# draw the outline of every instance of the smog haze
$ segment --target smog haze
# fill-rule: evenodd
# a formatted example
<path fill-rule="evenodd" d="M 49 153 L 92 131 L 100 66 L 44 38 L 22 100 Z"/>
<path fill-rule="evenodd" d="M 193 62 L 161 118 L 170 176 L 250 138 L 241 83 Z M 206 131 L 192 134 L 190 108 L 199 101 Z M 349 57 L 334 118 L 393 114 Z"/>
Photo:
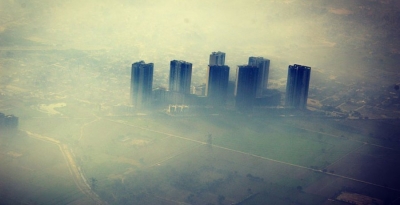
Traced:
<path fill-rule="evenodd" d="M 400 2 L 393 0 L 201 0 L 83 0 L 0 0 L 0 204 L 256 204 L 345 204 L 350 201 L 355 203 L 400 204 L 400 137 L 399 121 L 400 113 L 400 37 Z M 236 109 L 235 102 L 239 65 L 246 65 L 251 55 L 270 59 L 268 85 L 263 91 L 264 96 L 245 109 Z M 228 73 L 226 105 L 218 107 L 207 101 L 210 53 L 224 51 Z M 289 65 L 309 65 L 311 72 L 305 110 L 288 109 L 285 105 Z M 154 63 L 151 79 L 153 101 L 150 107 L 144 108 L 132 104 L 133 62 Z M 191 63 L 190 95 L 169 94 L 170 63 L 173 59 Z"/>

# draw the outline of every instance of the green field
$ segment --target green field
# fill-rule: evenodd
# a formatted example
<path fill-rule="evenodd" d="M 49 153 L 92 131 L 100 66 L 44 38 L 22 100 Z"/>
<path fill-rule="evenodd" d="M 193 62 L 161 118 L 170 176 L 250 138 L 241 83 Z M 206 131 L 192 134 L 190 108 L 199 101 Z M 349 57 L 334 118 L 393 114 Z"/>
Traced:
<path fill-rule="evenodd" d="M 146 117 L 139 118 L 121 119 L 132 125 L 162 132 L 178 135 L 205 142 L 207 141 L 207 135 L 211 134 L 213 138 L 213 144 L 261 156 L 309 167 L 310 166 L 324 167 L 333 162 L 341 156 L 362 145 L 363 143 L 333 137 L 326 135 L 310 132 L 289 126 L 280 120 L 269 119 L 263 122 L 262 121 L 240 116 L 224 117 L 213 116 L 209 117 L 187 118 L 173 118 L 167 119 L 162 116 L 158 118 L 147 119 Z"/>
<path fill-rule="evenodd" d="M 237 115 L 232 116 L 174 117 L 158 114 L 149 116 L 111 117 L 101 119 L 85 127 L 83 137 L 77 148 L 77 155 L 82 157 L 82 166 L 87 176 L 98 179 L 98 192 L 107 201 L 118 204 L 122 201 L 133 201 L 138 204 L 157 203 L 152 200 L 160 200 L 164 203 L 177 204 L 170 201 L 196 204 L 219 203 L 218 196 L 223 195 L 225 201 L 220 203 L 232 203 L 241 201 L 251 194 L 247 191 L 251 186 L 252 193 L 269 191 L 271 200 L 282 200 L 288 203 L 297 202 L 301 204 L 319 204 L 327 198 L 310 192 L 299 192 L 296 187 L 306 188 L 324 178 L 323 174 L 299 167 L 310 167 L 321 170 L 363 146 L 363 142 L 352 140 L 348 137 L 333 136 L 329 133 L 324 134 L 314 127 L 319 132 L 309 131 L 293 126 L 282 119 L 260 119 Z M 210 133 L 213 146 L 206 144 Z M 138 193 L 134 196 L 128 197 L 130 192 Z M 254 177 L 249 179 L 248 174 Z M 336 190 L 329 193 L 334 194 Z M 242 187 L 245 183 L 247 187 Z"/>
<path fill-rule="evenodd" d="M 373 185 L 366 186 L 361 182 L 328 175 L 334 173 L 374 181 L 369 175 L 364 176 L 358 175 L 346 169 L 346 158 L 358 153 L 377 156 L 387 152 L 381 150 L 386 143 L 380 139 L 369 137 L 353 130 L 341 130 L 341 127 L 329 120 L 309 120 L 268 116 L 262 118 L 230 113 L 222 115 L 187 117 L 168 116 L 162 113 L 114 117 L 81 113 L 76 118 L 71 111 L 77 105 L 69 105 L 57 109 L 64 117 L 54 116 L 38 118 L 30 116 L 20 122 L 21 129 L 51 137 L 69 145 L 75 154 L 77 163 L 87 179 L 95 179 L 95 184 L 89 182 L 95 192 L 104 200 L 111 204 L 178 204 L 182 203 L 197 204 L 229 204 L 241 202 L 245 204 L 256 204 L 261 201 L 284 204 L 321 204 L 348 185 L 361 192 L 366 192 L 385 193 L 384 188 Z M 389 198 L 382 194 L 375 197 L 390 201 L 400 194 L 392 190 Z M 365 149 L 366 145 L 375 149 Z M 317 188 L 323 184 L 324 189 Z"/>

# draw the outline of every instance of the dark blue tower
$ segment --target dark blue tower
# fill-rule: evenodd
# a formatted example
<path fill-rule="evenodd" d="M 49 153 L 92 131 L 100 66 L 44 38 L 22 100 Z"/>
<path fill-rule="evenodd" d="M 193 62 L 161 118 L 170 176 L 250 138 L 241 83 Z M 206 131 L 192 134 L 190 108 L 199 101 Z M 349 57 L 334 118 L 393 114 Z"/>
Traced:
<path fill-rule="evenodd" d="M 293 65 L 289 65 L 288 72 L 286 91 L 286 93 L 285 106 L 290 108 L 305 109 L 306 109 L 307 103 L 308 94 L 310 77 L 311 72 L 311 68 L 307 66 L 304 66 L 295 64 Z"/>

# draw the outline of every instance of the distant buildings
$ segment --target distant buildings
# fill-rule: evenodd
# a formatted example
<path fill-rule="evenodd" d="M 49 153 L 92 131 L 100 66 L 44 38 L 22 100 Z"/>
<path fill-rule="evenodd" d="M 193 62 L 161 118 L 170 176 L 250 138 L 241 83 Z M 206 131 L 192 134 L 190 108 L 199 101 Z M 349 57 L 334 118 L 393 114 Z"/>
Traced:
<path fill-rule="evenodd" d="M 256 82 L 256 96 L 257 98 L 262 97 L 263 93 L 263 91 L 267 89 L 269 73 L 270 60 L 262 57 L 249 57 L 248 65 L 254 66 L 258 67 L 258 70 Z"/>
<path fill-rule="evenodd" d="M 225 53 L 219 51 L 210 53 L 209 63 L 206 76 L 206 84 L 195 86 L 191 86 L 192 72 L 192 63 L 180 60 L 174 60 L 170 61 L 170 66 L 168 88 L 158 87 L 152 91 L 153 73 L 153 63 L 146 64 L 143 60 L 132 64 L 131 81 L 131 96 L 132 104 L 139 108 L 149 105 L 153 105 L 159 107 L 168 106 L 169 113 L 183 112 L 183 110 L 199 109 L 203 108 L 212 109 L 215 107 L 231 107 L 234 105 L 238 110 L 243 111 L 250 110 L 254 108 L 260 109 L 276 107 L 281 105 L 281 92 L 275 90 L 267 89 L 269 73 L 270 60 L 262 57 L 249 57 L 248 65 L 238 65 L 236 72 L 236 81 L 229 82 L 230 68 L 225 65 Z M 311 68 L 309 67 L 295 64 L 289 66 L 287 80 L 285 106 L 291 108 L 305 109 L 307 105 L 308 92 Z"/>
<path fill-rule="evenodd" d="M 19 121 L 18 117 L 17 117 L 13 115 L 5 115 L 4 113 L 0 113 L 0 128 L 17 129 L 18 127 Z"/>
<path fill-rule="evenodd" d="M 291 108 L 306 109 L 307 103 L 308 94 L 310 77 L 311 69 L 310 67 L 295 64 L 293 65 L 289 65 L 288 71 L 286 91 L 285 106 Z"/>
<path fill-rule="evenodd" d="M 4 126 L 5 118 L 5 114 L 1 113 L 0 114 L 0 127 L 3 127 Z"/>
<path fill-rule="evenodd" d="M 254 101 L 256 97 L 256 86 L 257 81 L 258 67 L 249 65 L 243 65 L 238 67 L 236 71 L 236 79 L 235 90 L 234 95 L 235 93 L 236 107 L 239 109 L 247 109 L 252 108 Z"/>
<path fill-rule="evenodd" d="M 146 64 L 144 61 L 140 61 L 132 64 L 131 77 L 131 87 L 130 91 L 131 97 L 131 101 L 134 106 L 138 108 L 145 107 L 151 104 L 152 100 L 152 91 L 153 73 L 154 65 L 155 64 L 151 63 Z"/>
<path fill-rule="evenodd" d="M 205 96 L 206 94 L 206 84 L 200 84 L 202 85 L 192 86 L 192 94 L 199 96 Z"/>

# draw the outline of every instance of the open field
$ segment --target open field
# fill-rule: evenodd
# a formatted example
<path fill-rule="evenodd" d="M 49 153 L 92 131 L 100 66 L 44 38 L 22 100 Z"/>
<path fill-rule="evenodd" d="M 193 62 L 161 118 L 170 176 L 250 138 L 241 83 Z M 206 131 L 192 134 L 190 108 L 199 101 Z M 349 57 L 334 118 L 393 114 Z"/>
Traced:
<path fill-rule="evenodd" d="M 149 168 L 139 168 L 133 173 L 125 176 L 123 180 L 118 179 L 103 181 L 104 185 L 99 192 L 106 200 L 119 204 L 121 199 L 130 193 L 136 195 L 131 198 L 132 202 L 140 204 L 145 204 L 143 200 L 148 201 L 155 198 L 160 198 L 170 201 L 193 204 L 203 204 L 212 203 L 217 204 L 219 195 L 224 197 L 224 204 L 229 204 L 241 201 L 250 195 L 263 191 L 268 191 L 274 196 L 282 198 L 290 197 L 293 200 L 297 200 L 299 194 L 308 195 L 308 199 L 304 204 L 318 204 L 325 199 L 318 196 L 297 191 L 296 186 L 306 186 L 310 181 L 308 180 L 319 178 L 319 174 L 299 168 L 292 168 L 286 165 L 278 164 L 268 161 L 255 159 L 251 156 L 237 153 L 215 147 L 211 148 L 207 145 L 203 145 Z M 149 204 L 156 204 L 154 201 Z M 117 196 L 116 199 L 111 196 Z"/>
<path fill-rule="evenodd" d="M 343 191 L 361 193 L 389 202 L 399 197 L 399 181 L 397 180 L 399 147 L 396 143 L 389 143 L 386 139 L 365 135 L 366 131 L 359 128 L 358 121 L 341 121 L 287 118 L 268 116 L 261 118 L 231 113 L 210 116 L 174 117 L 159 113 L 143 115 L 105 117 L 100 115 L 83 113 L 77 117 L 68 109 L 75 109 L 78 104 L 68 104 L 57 109 L 62 115 L 43 116 L 42 113 L 34 110 L 20 121 L 21 129 L 52 138 L 68 145 L 72 150 L 76 161 L 88 183 L 101 198 L 111 204 L 131 203 L 142 204 L 229 204 L 233 203 L 248 204 L 256 204 L 261 201 L 284 204 L 321 204 Z M 388 129 L 395 129 L 389 122 L 375 124 L 377 130 L 384 126 Z M 76 185 L 72 195 L 76 194 L 87 200 L 82 193 L 76 190 Z M 54 157 L 62 153 L 53 145 Z M 32 160 L 17 163 L 21 166 L 29 165 Z M 14 150 L 11 155 L 18 156 L 20 152 Z M 57 163 L 65 162 L 60 159 L 52 159 Z M 63 169 L 68 175 L 65 163 Z M 41 197 L 32 196 L 34 200 Z M 368 121 L 372 126 L 374 121 Z M 75 187 L 72 182 L 69 187 Z M 50 173 L 54 170 L 49 168 Z"/>
<path fill-rule="evenodd" d="M 87 199 L 76 186 L 71 177 L 68 166 L 58 147 L 53 144 L 34 139 L 22 134 L 14 136 L 2 136 L 0 139 L 0 164 L 0 182 L 1 204 L 83 204 L 89 202 Z"/>
<path fill-rule="evenodd" d="M 50 136 L 56 139 L 61 140 L 68 142 L 73 142 L 79 139 L 81 126 L 87 122 L 88 122 L 94 119 L 78 118 L 72 118 L 51 117 L 47 118 L 28 118 L 21 121 L 20 125 L 20 129 L 24 130 L 28 130 L 32 132 L 41 134 L 46 136 Z"/>
<path fill-rule="evenodd" d="M 270 157 L 275 159 L 304 166 L 311 166 L 322 167 L 326 166 L 342 155 L 362 145 L 363 143 L 336 138 L 319 133 L 315 133 L 289 126 L 284 121 L 277 119 L 269 119 L 262 121 L 240 116 L 219 116 L 207 117 L 185 118 L 172 118 L 169 120 L 163 116 L 158 118 L 142 117 L 133 117 L 126 120 L 126 123 L 152 130 L 160 132 L 170 133 L 196 140 L 206 142 L 208 134 L 212 134 L 213 144 L 249 153 L 266 157 Z"/>
<path fill-rule="evenodd" d="M 351 192 L 358 193 L 380 199 L 385 201 L 390 204 L 397 204 L 392 202 L 399 197 L 399 191 L 388 190 L 387 188 L 366 184 L 351 180 L 340 178 L 333 176 L 326 175 L 304 189 L 304 192 L 311 193 L 329 198 L 334 198 L 342 192 Z"/>
<path fill-rule="evenodd" d="M 224 117 L 220 116 L 185 118 L 153 115 L 148 116 L 114 117 L 100 119 L 86 126 L 76 152 L 87 177 L 94 177 L 99 181 L 97 190 L 102 198 L 111 203 L 121 203 L 119 200 L 134 201 L 139 204 L 157 203 L 153 200 L 160 200 L 168 204 L 188 203 L 192 204 L 219 203 L 220 195 L 224 197 L 222 204 L 237 203 L 257 193 L 250 201 L 264 199 L 267 193 L 269 200 L 290 204 L 296 202 L 302 204 L 319 204 L 348 187 L 352 191 L 369 193 L 376 192 L 375 197 L 383 200 L 392 201 L 399 195 L 398 191 L 387 190 L 383 187 L 397 188 L 372 179 L 375 172 L 368 173 L 372 176 L 363 177 L 348 171 L 346 162 L 353 159 L 358 152 L 372 155 L 379 154 L 379 150 L 374 152 L 365 148 L 379 149 L 373 145 L 366 146 L 364 142 L 347 137 L 340 137 L 323 133 L 330 126 L 322 123 L 323 130 L 311 131 L 291 126 L 282 120 L 252 120 L 246 117 Z M 207 141 L 208 134 L 212 135 L 212 147 Z M 390 179 L 396 176 L 394 171 L 385 176 Z M 128 199 L 129 190 L 137 194 Z M 346 135 L 352 136 L 351 132 Z"/>
<path fill-rule="evenodd" d="M 347 139 L 353 141 L 384 147 L 397 150 L 400 150 L 400 142 L 398 138 L 400 131 L 398 126 L 396 126 L 399 122 L 399 120 L 353 120 L 345 119 L 341 120 L 323 119 L 313 119 L 311 118 L 306 120 L 290 119 L 285 120 L 284 123 L 292 127 L 296 127 L 302 129 L 312 132 L 322 134 L 326 134 L 327 136 Z"/>
<path fill-rule="evenodd" d="M 366 145 L 363 147 L 353 152 L 344 158 L 329 166 L 328 169 L 333 170 L 338 174 L 347 176 L 374 183 L 379 184 L 400 190 L 400 178 L 395 177 L 400 171 L 400 151 L 389 150 L 377 147 L 373 147 Z"/>

